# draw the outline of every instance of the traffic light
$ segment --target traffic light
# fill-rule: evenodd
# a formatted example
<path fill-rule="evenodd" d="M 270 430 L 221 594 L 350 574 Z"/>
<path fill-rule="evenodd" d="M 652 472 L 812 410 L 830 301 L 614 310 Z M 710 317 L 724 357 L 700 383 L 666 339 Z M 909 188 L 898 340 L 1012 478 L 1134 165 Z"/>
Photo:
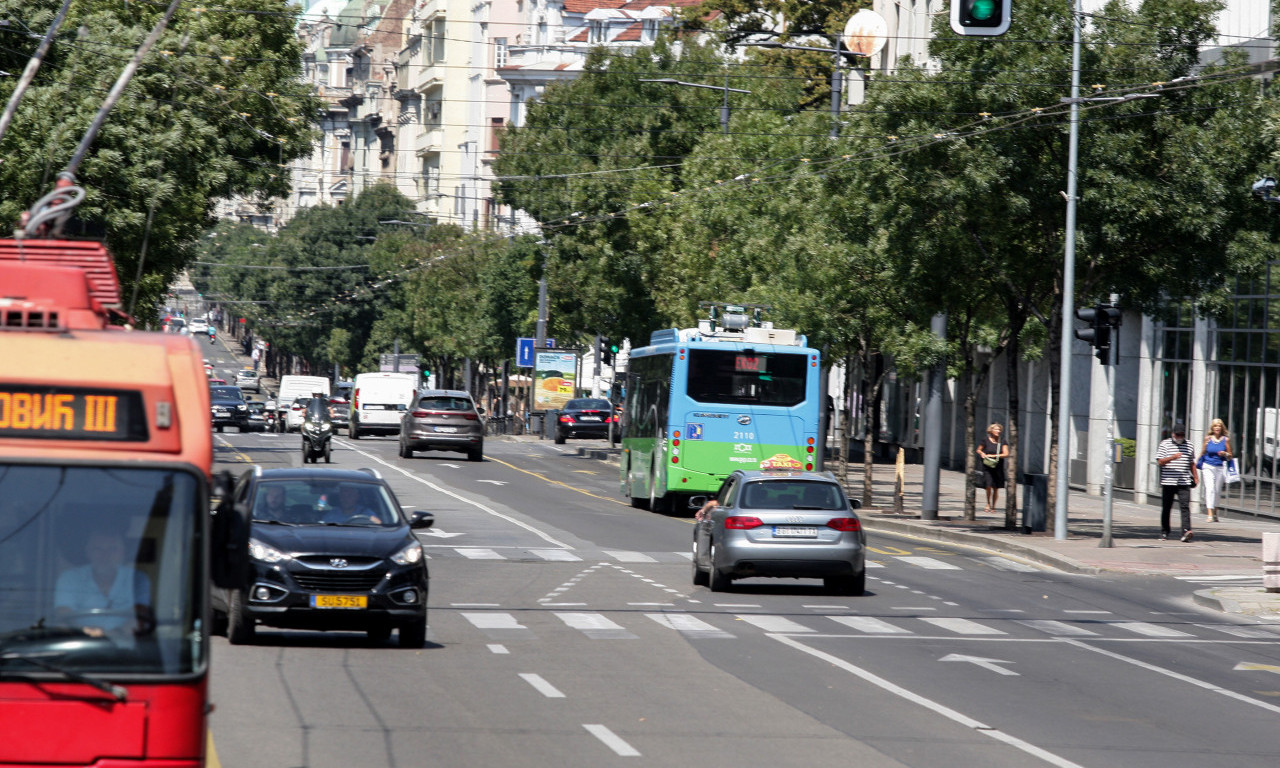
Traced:
<path fill-rule="evenodd" d="M 951 27 L 956 34 L 967 36 L 996 36 L 1004 34 L 1010 26 L 1012 0 L 951 0 Z"/>
<path fill-rule="evenodd" d="M 1112 364 L 1113 331 L 1118 338 L 1118 329 L 1121 323 L 1122 311 L 1117 307 L 1100 304 L 1090 308 L 1080 308 L 1075 311 L 1076 317 L 1090 324 L 1089 328 L 1076 330 L 1075 335 L 1078 339 L 1089 342 L 1095 349 L 1095 354 L 1104 366 Z"/>
<path fill-rule="evenodd" d="M 613 358 L 613 354 L 617 349 L 616 345 L 611 345 L 609 339 L 601 337 L 599 350 L 599 358 L 602 364 L 607 365 L 611 365 Z"/>

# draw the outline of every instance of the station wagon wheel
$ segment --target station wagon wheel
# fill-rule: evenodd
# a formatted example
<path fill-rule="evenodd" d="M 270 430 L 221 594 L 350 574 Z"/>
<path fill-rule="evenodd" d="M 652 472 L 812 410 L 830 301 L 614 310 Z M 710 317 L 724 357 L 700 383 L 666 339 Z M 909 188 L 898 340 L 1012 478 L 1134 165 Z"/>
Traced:
<path fill-rule="evenodd" d="M 402 440 L 399 446 L 399 456 L 402 458 L 413 458 L 414 454 L 413 450 L 409 448 L 407 443 Z"/>
<path fill-rule="evenodd" d="M 731 585 L 732 579 L 717 570 L 715 562 L 715 545 L 711 544 L 709 554 L 709 564 L 708 583 L 709 589 L 713 592 L 722 592 L 727 590 Z"/>
<path fill-rule="evenodd" d="M 828 577 L 824 578 L 824 587 L 835 594 L 851 596 L 862 596 L 865 591 L 865 569 L 853 575 L 848 576 Z"/>
<path fill-rule="evenodd" d="M 709 585 L 709 574 L 699 567 L 697 558 L 698 552 L 696 540 L 693 545 L 693 556 L 692 560 L 693 574 L 692 580 L 694 585 L 704 587 Z"/>

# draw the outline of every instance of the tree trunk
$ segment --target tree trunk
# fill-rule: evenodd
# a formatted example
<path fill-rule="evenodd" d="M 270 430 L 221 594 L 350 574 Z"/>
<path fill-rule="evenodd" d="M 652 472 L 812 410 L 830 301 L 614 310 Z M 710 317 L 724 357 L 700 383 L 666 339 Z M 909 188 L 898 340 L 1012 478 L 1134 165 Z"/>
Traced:
<path fill-rule="evenodd" d="M 1006 350 L 1006 372 L 1008 412 L 1006 439 L 1010 454 L 1006 462 L 1006 475 L 1005 528 L 1011 530 L 1017 529 L 1017 506 L 1019 438 L 1019 364 L 1020 352 L 1019 337 L 1025 320 L 1012 305 L 1010 311 L 1010 335 Z"/>

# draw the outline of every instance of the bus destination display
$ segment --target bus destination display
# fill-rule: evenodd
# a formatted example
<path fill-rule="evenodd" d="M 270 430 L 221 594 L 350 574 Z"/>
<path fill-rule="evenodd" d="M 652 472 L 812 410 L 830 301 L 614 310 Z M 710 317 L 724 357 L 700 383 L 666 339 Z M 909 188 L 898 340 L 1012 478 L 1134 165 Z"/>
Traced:
<path fill-rule="evenodd" d="M 47 387 L 29 387 L 0 384 L 0 437 L 31 439 L 82 440 L 97 441 L 147 441 L 148 433 L 141 393 L 132 391 Z"/>

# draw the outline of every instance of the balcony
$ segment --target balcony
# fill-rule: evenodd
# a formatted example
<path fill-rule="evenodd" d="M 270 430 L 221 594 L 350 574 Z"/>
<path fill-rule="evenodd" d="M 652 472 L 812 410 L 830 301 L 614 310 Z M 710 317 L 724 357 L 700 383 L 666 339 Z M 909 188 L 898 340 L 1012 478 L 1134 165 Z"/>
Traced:
<path fill-rule="evenodd" d="M 438 127 L 420 132 L 415 138 L 415 152 L 420 156 L 439 152 L 442 148 L 443 140 L 443 129 Z"/>

